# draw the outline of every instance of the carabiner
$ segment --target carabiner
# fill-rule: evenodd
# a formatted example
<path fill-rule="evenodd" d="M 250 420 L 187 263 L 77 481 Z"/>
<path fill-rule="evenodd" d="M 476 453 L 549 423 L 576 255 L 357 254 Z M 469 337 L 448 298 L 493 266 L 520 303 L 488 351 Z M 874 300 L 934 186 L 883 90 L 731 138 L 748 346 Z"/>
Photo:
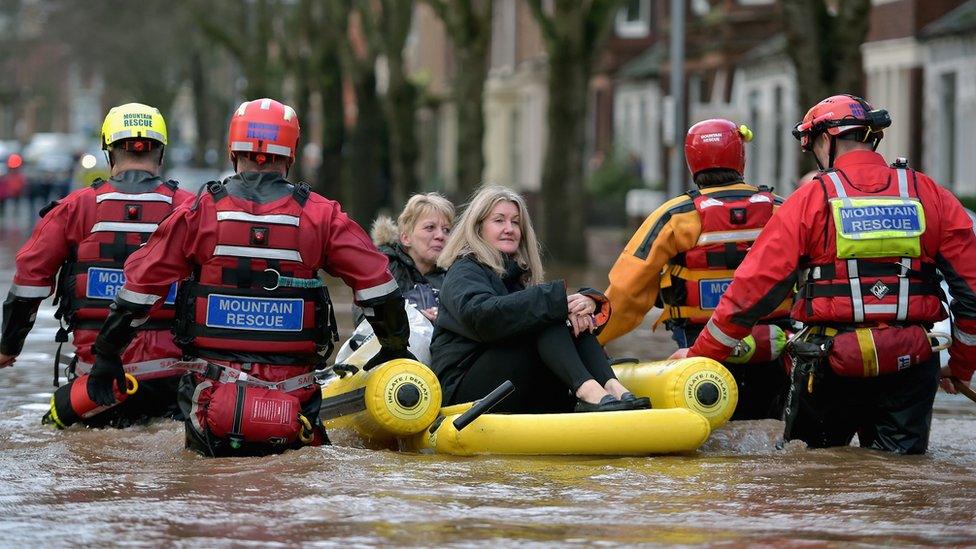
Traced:
<path fill-rule="evenodd" d="M 263 286 L 263 290 L 264 289 L 268 291 L 273 291 L 279 288 L 280 284 L 281 274 L 276 269 L 268 268 L 263 272 L 268 273 L 272 273 L 275 277 L 275 283 L 273 287 Z"/>
<path fill-rule="evenodd" d="M 299 433 L 299 438 L 303 444 L 310 444 L 314 437 L 314 433 L 313 428 L 309 420 L 303 414 L 298 414 L 298 421 L 303 425 Z"/>

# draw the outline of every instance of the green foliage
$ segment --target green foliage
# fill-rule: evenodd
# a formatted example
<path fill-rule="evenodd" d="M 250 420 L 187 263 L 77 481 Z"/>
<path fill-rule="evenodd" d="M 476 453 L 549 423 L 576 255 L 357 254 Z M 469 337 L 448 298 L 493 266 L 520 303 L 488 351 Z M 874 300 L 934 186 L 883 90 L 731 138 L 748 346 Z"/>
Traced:
<path fill-rule="evenodd" d="M 644 183 L 639 172 L 638 160 L 631 158 L 621 158 L 615 155 L 608 158 L 594 171 L 586 182 L 586 188 L 589 194 L 596 200 L 608 200 L 623 201 L 628 191 L 637 188 L 643 187 Z"/>
<path fill-rule="evenodd" d="M 961 202 L 963 206 L 970 210 L 976 211 L 976 196 L 958 196 L 959 201 Z"/>

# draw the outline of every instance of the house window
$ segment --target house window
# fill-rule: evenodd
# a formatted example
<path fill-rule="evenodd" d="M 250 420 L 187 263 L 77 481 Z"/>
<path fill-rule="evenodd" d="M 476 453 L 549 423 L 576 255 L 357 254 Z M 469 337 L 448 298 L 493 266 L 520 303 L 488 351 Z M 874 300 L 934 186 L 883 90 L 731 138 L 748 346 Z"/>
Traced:
<path fill-rule="evenodd" d="M 650 31 L 651 14 L 650 0 L 629 0 L 618 10 L 615 22 L 615 31 L 618 36 L 624 38 L 643 38 L 648 36 Z"/>
<path fill-rule="evenodd" d="M 940 137 L 942 162 L 940 166 L 941 180 L 951 187 L 955 187 L 956 171 L 955 173 L 957 132 L 956 115 L 956 72 L 950 72 L 940 75 Z"/>

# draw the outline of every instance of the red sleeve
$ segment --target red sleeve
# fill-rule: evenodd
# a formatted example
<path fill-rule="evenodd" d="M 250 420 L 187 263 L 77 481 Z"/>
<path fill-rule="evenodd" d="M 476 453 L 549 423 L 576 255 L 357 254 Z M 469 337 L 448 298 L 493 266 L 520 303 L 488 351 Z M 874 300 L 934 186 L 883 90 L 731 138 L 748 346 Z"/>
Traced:
<path fill-rule="evenodd" d="M 807 246 L 805 235 L 823 225 L 821 208 L 816 201 L 820 186 L 808 185 L 799 189 L 777 209 L 735 272 L 733 281 L 721 299 L 716 310 L 690 350 L 689 356 L 703 356 L 718 360 L 724 360 L 741 339 L 747 336 L 758 321 L 772 312 L 795 288 L 800 257 Z"/>
<path fill-rule="evenodd" d="M 174 193 L 174 200 L 173 202 L 174 208 L 183 205 L 189 206 L 195 200 L 196 196 L 195 194 L 182 189 L 177 189 Z"/>
<path fill-rule="evenodd" d="M 57 273 L 69 254 L 71 247 L 82 240 L 90 228 L 84 226 L 87 218 L 79 205 L 90 192 L 86 189 L 72 193 L 47 213 L 35 227 L 29 239 L 16 255 L 16 271 L 13 282 L 12 292 L 21 297 L 46 297 L 53 292 Z"/>
<path fill-rule="evenodd" d="M 947 282 L 952 300 L 950 308 L 953 315 L 953 342 L 949 349 L 949 366 L 954 376 L 965 381 L 971 379 L 976 368 L 976 234 L 974 234 L 972 221 L 956 197 L 947 190 L 937 185 L 933 185 L 937 193 L 941 231 L 936 261 Z"/>
<path fill-rule="evenodd" d="M 146 244 L 129 256 L 124 266 L 126 282 L 119 294 L 120 298 L 133 303 L 144 305 L 154 304 L 167 294 L 172 283 L 186 278 L 191 273 L 193 252 L 196 248 L 193 238 L 195 233 L 189 229 L 196 218 L 197 212 L 182 205 L 163 221 L 149 239 Z"/>
<path fill-rule="evenodd" d="M 340 278 L 355 291 L 354 300 L 359 303 L 381 300 L 400 290 L 388 269 L 388 258 L 378 250 L 361 227 L 347 216 L 335 202 L 326 229 L 325 271 L 332 275 Z"/>

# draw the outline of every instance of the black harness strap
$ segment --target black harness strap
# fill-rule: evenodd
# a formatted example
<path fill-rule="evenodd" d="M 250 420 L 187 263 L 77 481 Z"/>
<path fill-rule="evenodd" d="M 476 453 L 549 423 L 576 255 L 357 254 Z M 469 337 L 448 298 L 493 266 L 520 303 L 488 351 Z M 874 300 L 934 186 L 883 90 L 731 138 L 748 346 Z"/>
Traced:
<path fill-rule="evenodd" d="M 205 184 L 206 190 L 212 195 L 215 203 L 230 195 L 229 194 L 225 185 L 219 181 L 211 181 Z"/>
<path fill-rule="evenodd" d="M 849 283 L 831 284 L 808 284 L 801 287 L 798 293 L 805 299 L 810 299 L 820 297 L 851 297 L 851 287 Z M 938 297 L 941 296 L 941 289 L 939 285 L 928 282 L 909 283 L 909 295 L 929 295 Z M 874 284 L 861 284 L 861 290 L 862 296 L 872 296 L 871 288 Z"/>
<path fill-rule="evenodd" d="M 311 193 L 311 188 L 308 184 L 304 182 L 300 182 L 294 186 L 294 189 L 292 195 L 294 200 L 302 207 L 304 207 Z"/>
<path fill-rule="evenodd" d="M 922 263 L 921 270 L 906 269 L 898 262 L 875 262 L 857 260 L 858 276 L 863 277 L 902 276 L 903 271 L 905 276 L 931 282 L 935 282 L 940 280 L 935 264 Z M 837 279 L 837 273 L 836 264 L 832 263 L 810 265 L 806 280 L 832 280 Z"/>

